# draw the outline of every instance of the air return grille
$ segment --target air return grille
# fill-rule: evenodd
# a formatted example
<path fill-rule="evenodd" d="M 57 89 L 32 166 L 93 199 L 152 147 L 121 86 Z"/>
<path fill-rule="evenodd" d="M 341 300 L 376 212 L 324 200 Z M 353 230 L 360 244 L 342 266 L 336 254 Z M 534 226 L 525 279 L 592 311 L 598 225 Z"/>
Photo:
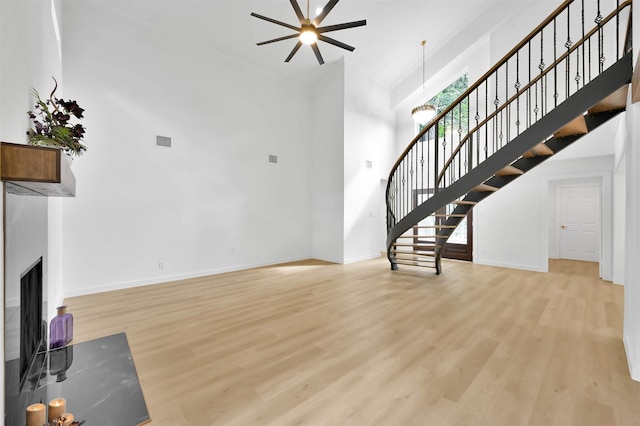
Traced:
<path fill-rule="evenodd" d="M 172 146 L 172 142 L 170 137 L 156 135 L 156 140 L 155 142 L 156 146 L 162 147 L 166 147 L 170 148 Z"/>

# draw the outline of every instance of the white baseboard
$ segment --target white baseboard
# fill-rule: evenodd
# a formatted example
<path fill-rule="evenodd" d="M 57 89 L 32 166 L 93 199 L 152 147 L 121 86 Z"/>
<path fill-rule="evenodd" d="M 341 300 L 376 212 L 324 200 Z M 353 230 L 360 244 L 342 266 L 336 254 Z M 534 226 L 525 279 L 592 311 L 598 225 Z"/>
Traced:
<path fill-rule="evenodd" d="M 359 262 L 368 260 L 380 258 L 381 257 L 379 252 L 374 252 L 376 253 L 371 253 L 367 255 L 353 258 L 345 259 L 344 264 L 347 264 Z"/>
<path fill-rule="evenodd" d="M 626 357 L 627 357 L 629 370 L 632 380 L 640 382 L 640 365 L 634 365 L 634 361 L 636 357 L 634 355 L 630 350 L 633 345 L 630 343 L 628 343 L 628 337 L 626 332 L 623 337 L 623 341 L 625 349 Z"/>
<path fill-rule="evenodd" d="M 483 265 L 500 267 L 512 269 L 524 270 L 536 272 L 548 272 L 548 265 L 541 266 L 529 265 L 516 264 L 512 263 L 499 262 L 490 260 L 482 259 L 474 259 L 472 263 Z"/>
<path fill-rule="evenodd" d="M 250 269 L 254 268 L 310 259 L 308 256 L 301 257 L 289 258 L 251 264 L 237 265 L 193 272 L 180 274 L 162 276 L 145 279 L 129 281 L 82 289 L 64 292 L 64 297 L 74 297 L 125 289 L 143 286 L 163 283 L 220 274 L 224 273 Z"/>

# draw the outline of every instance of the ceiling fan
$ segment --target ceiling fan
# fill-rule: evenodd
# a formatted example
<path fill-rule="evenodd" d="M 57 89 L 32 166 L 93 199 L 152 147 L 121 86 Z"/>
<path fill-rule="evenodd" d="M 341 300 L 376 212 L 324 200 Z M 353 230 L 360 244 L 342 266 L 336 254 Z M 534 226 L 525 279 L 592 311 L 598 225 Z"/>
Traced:
<path fill-rule="evenodd" d="M 281 37 L 257 43 L 258 46 L 295 38 L 300 39 L 284 62 L 289 62 L 304 43 L 311 46 L 320 65 L 325 63 L 317 45 L 318 40 L 331 44 L 352 52 L 355 48 L 346 44 L 324 35 L 324 33 L 366 25 L 366 20 L 363 20 L 322 27 L 318 27 L 328 14 L 335 6 L 339 0 L 329 0 L 320 13 L 313 21 L 311 21 L 309 11 L 309 0 L 307 0 L 307 17 L 304 16 L 297 0 L 289 0 L 300 22 L 300 27 L 292 25 L 261 15 L 251 12 L 251 16 L 294 30 L 297 33 L 290 35 Z"/>

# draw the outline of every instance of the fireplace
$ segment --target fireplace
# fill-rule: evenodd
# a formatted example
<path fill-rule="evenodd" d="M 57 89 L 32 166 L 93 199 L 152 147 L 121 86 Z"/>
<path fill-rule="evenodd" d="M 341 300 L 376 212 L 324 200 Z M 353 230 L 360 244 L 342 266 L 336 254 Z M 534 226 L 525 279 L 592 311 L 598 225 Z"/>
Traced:
<path fill-rule="evenodd" d="M 43 317 L 43 266 L 42 257 L 41 257 L 23 273 L 20 278 L 20 387 L 23 387 L 25 380 L 29 377 L 29 373 L 36 362 L 36 354 L 47 349 L 47 324 Z"/>

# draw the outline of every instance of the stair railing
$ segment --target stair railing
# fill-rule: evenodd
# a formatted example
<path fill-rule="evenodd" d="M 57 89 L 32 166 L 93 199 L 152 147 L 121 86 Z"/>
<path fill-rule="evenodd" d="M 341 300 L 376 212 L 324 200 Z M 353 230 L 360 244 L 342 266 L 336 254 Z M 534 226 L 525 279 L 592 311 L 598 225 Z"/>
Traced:
<path fill-rule="evenodd" d="M 410 228 L 415 223 L 399 223 L 416 207 L 456 181 L 496 152 L 596 77 L 630 50 L 631 0 L 622 2 L 615 0 L 615 10 L 604 18 L 601 13 L 601 1 L 585 4 L 585 0 L 567 0 L 453 103 L 436 117 L 414 138 L 392 168 L 386 188 L 388 249 L 396 237 Z M 619 22 L 627 20 L 627 27 L 622 29 Z M 587 19 L 592 19 L 594 24 L 587 24 Z"/>

